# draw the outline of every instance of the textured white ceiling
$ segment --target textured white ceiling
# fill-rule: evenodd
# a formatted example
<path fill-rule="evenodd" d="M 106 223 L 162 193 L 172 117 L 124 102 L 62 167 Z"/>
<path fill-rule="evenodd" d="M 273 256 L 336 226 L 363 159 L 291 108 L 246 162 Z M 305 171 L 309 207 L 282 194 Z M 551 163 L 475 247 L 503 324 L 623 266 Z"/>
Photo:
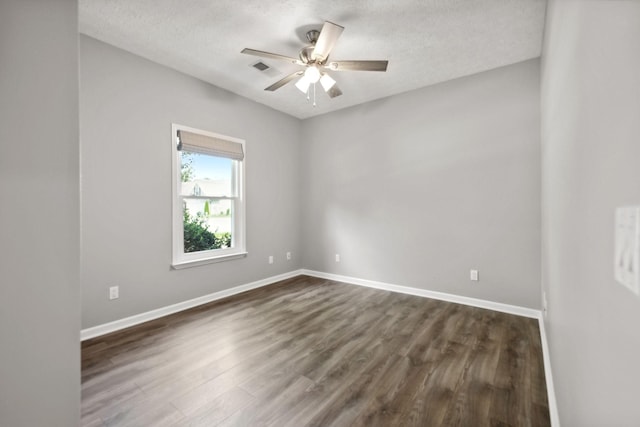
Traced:
<path fill-rule="evenodd" d="M 80 32 L 195 77 L 298 118 L 306 118 L 448 80 L 537 57 L 541 52 L 546 0 L 279 0 L 79 0 Z M 348 71 L 331 73 L 344 94 L 332 100 L 319 89 L 316 108 L 291 83 L 272 93 L 263 89 L 300 67 L 285 62 L 249 56 L 239 53 L 245 47 L 297 57 L 299 49 L 307 44 L 304 35 L 311 28 L 320 29 L 325 19 L 346 27 L 331 55 L 332 60 L 389 59 L 387 73 Z M 274 69 L 262 73 L 250 66 L 260 60 Z"/>

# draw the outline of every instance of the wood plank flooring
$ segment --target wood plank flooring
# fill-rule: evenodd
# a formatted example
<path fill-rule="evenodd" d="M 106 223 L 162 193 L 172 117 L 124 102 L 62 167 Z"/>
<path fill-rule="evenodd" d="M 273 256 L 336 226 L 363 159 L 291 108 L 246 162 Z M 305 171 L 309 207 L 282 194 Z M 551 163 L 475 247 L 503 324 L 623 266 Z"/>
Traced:
<path fill-rule="evenodd" d="M 87 426 L 446 426 L 550 426 L 540 338 L 536 320 L 450 303 L 302 276 L 267 286 L 82 343 L 82 425 Z"/>

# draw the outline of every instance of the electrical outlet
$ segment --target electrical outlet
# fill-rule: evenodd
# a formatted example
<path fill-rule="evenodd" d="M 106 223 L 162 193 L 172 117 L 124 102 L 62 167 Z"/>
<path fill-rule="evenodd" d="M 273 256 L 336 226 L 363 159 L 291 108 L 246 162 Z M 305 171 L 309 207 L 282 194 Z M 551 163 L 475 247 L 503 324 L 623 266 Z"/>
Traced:
<path fill-rule="evenodd" d="M 113 286 L 109 288 L 109 299 L 111 300 L 118 299 L 119 297 L 119 286 Z"/>
<path fill-rule="evenodd" d="M 340 262 L 340 256 L 341 255 L 337 254 L 335 256 L 335 262 L 338 262 L 336 263 Z"/>
<path fill-rule="evenodd" d="M 478 270 L 472 270 L 474 269 L 470 270 L 470 280 L 473 281 L 478 281 L 479 279 L 479 274 Z"/>
<path fill-rule="evenodd" d="M 274 258 L 271 254 L 268 258 L 268 262 L 269 264 L 273 264 L 274 262 Z"/>
<path fill-rule="evenodd" d="M 291 259 L 291 252 L 287 252 L 286 255 L 287 262 L 288 261 L 292 260 Z"/>

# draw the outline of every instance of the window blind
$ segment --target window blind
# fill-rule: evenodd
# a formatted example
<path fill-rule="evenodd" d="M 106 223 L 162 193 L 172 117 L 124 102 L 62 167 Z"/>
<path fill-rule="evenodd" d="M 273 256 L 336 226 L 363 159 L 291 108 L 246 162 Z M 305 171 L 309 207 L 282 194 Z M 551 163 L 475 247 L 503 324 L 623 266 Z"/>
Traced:
<path fill-rule="evenodd" d="M 228 158 L 236 160 L 244 160 L 243 146 L 239 143 L 214 137 L 198 134 L 182 130 L 178 130 L 177 135 L 179 143 L 177 149 L 192 152 Z"/>

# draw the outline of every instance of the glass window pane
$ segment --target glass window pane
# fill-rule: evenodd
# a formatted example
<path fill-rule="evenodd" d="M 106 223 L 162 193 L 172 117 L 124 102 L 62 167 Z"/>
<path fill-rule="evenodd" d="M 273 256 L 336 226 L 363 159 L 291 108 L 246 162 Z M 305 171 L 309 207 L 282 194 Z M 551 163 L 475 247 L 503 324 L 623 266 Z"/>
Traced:
<path fill-rule="evenodd" d="M 185 253 L 232 247 L 232 228 L 233 200 L 183 198 L 184 251 Z"/>
<path fill-rule="evenodd" d="M 180 195 L 185 196 L 235 196 L 233 189 L 233 173 L 235 160 L 231 159 L 184 151 L 181 151 L 181 181 Z"/>

